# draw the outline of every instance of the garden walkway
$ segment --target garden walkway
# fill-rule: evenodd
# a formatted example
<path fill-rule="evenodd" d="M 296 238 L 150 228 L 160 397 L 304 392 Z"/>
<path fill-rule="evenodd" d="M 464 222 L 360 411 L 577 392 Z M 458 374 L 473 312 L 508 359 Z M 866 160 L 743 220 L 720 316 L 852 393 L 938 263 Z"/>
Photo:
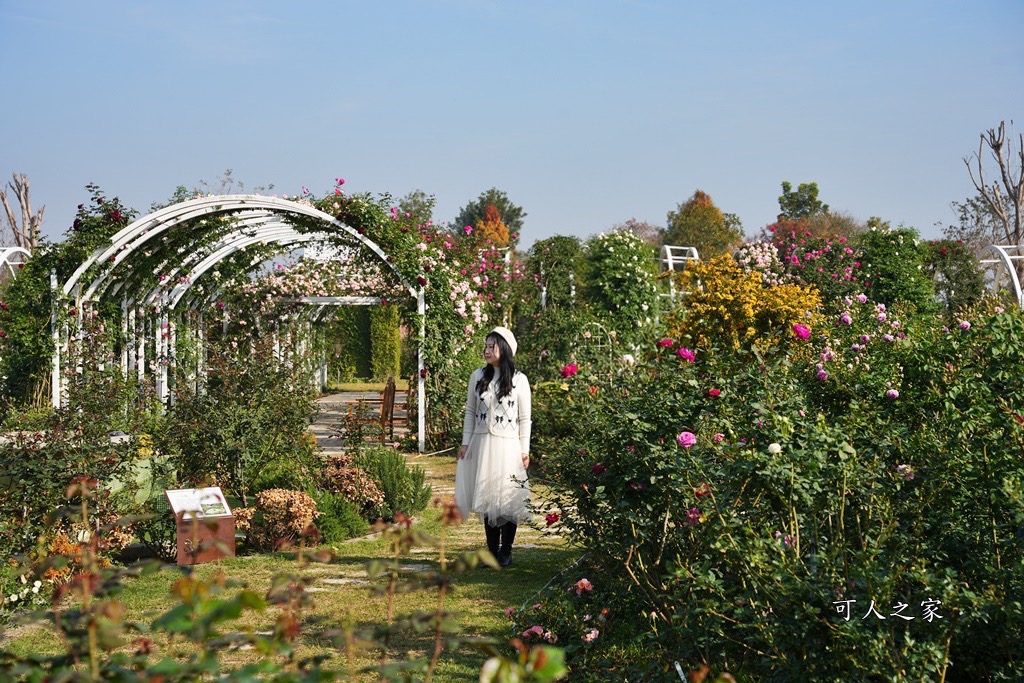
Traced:
<path fill-rule="evenodd" d="M 327 394 L 318 399 L 320 413 L 311 428 L 325 454 L 340 452 L 342 448 L 342 441 L 337 435 L 337 428 L 349 410 L 350 404 L 363 400 L 379 400 L 379 391 L 358 391 Z M 432 487 L 434 496 L 449 501 L 454 497 L 455 462 L 454 450 L 431 455 L 412 452 L 405 453 L 409 464 L 422 466 L 426 472 L 426 480 Z M 542 516 L 538 516 L 532 529 L 527 525 L 520 525 L 515 543 L 514 562 L 529 561 L 530 551 L 540 547 L 564 547 L 564 543 L 556 537 L 542 532 L 544 521 Z M 472 550 L 483 546 L 484 533 L 480 522 L 471 518 L 461 525 L 451 536 L 456 551 Z M 408 433 L 404 423 L 404 412 L 396 405 L 395 441 Z"/>

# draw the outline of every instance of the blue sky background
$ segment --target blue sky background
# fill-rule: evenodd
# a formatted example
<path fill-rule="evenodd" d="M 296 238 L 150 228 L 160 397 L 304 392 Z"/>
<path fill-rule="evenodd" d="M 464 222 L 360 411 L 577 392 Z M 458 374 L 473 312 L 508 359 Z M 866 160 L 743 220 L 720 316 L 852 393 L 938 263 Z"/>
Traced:
<path fill-rule="evenodd" d="M 700 187 L 725 211 L 739 214 L 749 235 L 775 218 L 781 181 L 819 183 L 823 201 L 862 220 L 875 215 L 937 237 L 936 222 L 954 219 L 948 203 L 974 194 L 961 158 L 976 151 L 979 133 L 1007 118 L 1024 131 L 1024 3 L 1019 0 L 899 0 L 848 2 L 692 2 L 681 0 L 377 0 L 320 2 L 0 0 L 0 61 L 4 66 L 0 181 L 19 171 L 29 175 L 35 205 L 46 204 L 45 234 L 57 240 L 71 222 L 89 181 L 141 211 L 169 197 L 177 186 L 215 180 L 228 168 L 249 187 L 274 183 L 276 193 L 327 192 L 341 175 L 349 191 L 387 191 L 399 196 L 418 188 L 437 196 L 436 219 L 451 220 L 466 203 L 494 185 L 527 211 L 522 246 L 552 234 L 591 235 L 632 217 L 663 225 L 666 214 Z"/>

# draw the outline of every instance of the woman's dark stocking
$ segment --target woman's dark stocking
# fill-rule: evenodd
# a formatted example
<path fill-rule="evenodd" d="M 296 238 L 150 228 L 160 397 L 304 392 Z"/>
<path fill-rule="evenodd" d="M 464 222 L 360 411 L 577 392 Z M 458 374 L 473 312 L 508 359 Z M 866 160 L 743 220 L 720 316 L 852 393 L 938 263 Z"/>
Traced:
<path fill-rule="evenodd" d="M 485 518 L 484 524 L 487 546 L 488 550 L 496 557 L 498 556 L 500 549 L 501 534 L 503 526 L 495 526 L 490 523 L 490 520 Z"/>
<path fill-rule="evenodd" d="M 517 523 L 510 521 L 503 524 L 500 528 L 500 547 L 497 557 L 500 566 L 505 567 L 509 566 L 511 562 L 511 551 L 517 529 Z"/>

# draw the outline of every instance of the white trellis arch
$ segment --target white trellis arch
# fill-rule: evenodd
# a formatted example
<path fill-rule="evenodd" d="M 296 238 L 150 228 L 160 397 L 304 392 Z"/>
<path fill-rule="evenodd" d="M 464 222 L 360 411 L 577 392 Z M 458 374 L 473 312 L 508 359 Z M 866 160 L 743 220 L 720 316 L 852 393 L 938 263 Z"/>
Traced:
<path fill-rule="evenodd" d="M 1000 284 L 1000 277 L 1004 272 L 997 266 L 1003 265 L 1009 281 L 1009 287 L 1013 292 L 1019 307 L 1024 309 L 1024 294 L 1018 274 L 1018 263 L 1024 260 L 1024 245 L 990 245 L 986 250 L 986 255 L 991 257 L 980 260 L 983 265 L 995 266 L 993 286 L 998 288 Z"/>
<path fill-rule="evenodd" d="M 678 270 L 684 270 L 687 265 L 691 262 L 699 260 L 698 250 L 694 247 L 679 246 L 671 245 L 662 245 L 659 262 L 660 268 L 663 272 L 674 272 Z M 673 302 L 676 296 L 675 285 L 673 278 L 669 276 L 668 281 L 669 291 L 667 295 Z"/>
<path fill-rule="evenodd" d="M 52 274 L 51 285 L 59 296 L 74 299 L 76 307 L 105 298 L 120 297 L 123 314 L 122 331 L 127 340 L 133 340 L 133 352 L 129 355 L 127 344 L 122 356 L 123 371 L 127 374 L 129 362 L 134 361 L 141 380 L 145 371 L 145 330 L 147 324 L 158 330 L 170 325 L 169 315 L 188 295 L 197 281 L 218 264 L 245 249 L 258 244 L 274 245 L 284 251 L 303 245 L 329 244 L 342 239 L 353 250 L 365 249 L 376 255 L 402 286 L 417 302 L 421 340 L 425 332 L 425 299 L 423 286 L 413 287 L 395 266 L 381 247 L 355 229 L 336 218 L 308 204 L 279 198 L 256 195 L 221 195 L 201 197 L 166 207 L 134 221 L 111 237 L 108 245 L 95 251 L 62 285 Z M 132 256 L 141 252 L 158 255 L 162 268 L 167 267 L 166 278 L 146 291 L 132 291 L 129 281 L 136 275 L 116 281 L 119 266 L 130 264 Z M 196 243 L 212 234 L 213 240 L 203 248 L 190 251 L 187 244 L 170 249 L 168 244 L 172 229 L 182 226 L 194 227 L 199 220 L 217 217 L 230 217 L 230 223 L 211 226 L 206 233 L 196 233 Z M 52 404 L 59 408 L 64 394 L 61 371 L 61 348 L 67 343 L 69 330 L 57 328 L 55 309 L 52 321 L 55 348 L 51 370 Z M 423 353 L 418 353 L 419 450 L 425 450 L 425 381 L 423 377 Z M 167 367 L 161 364 L 156 373 L 157 392 L 163 400 L 167 394 Z M 173 326 L 170 335 L 154 334 L 157 357 L 173 343 Z M 301 231 L 291 219 L 304 219 L 323 226 L 322 231 Z M 334 304 L 352 304 L 356 299 L 337 298 Z M 264 261 L 266 257 L 252 261 L 251 268 Z M 323 305 L 323 301 L 309 301 L 310 305 Z M 197 303 L 190 302 L 193 311 Z"/>
<path fill-rule="evenodd" d="M 30 250 L 16 246 L 4 248 L 0 253 L 0 269 L 3 269 L 0 273 L 0 280 L 9 274 L 11 278 L 17 277 L 17 271 L 31 256 Z"/>

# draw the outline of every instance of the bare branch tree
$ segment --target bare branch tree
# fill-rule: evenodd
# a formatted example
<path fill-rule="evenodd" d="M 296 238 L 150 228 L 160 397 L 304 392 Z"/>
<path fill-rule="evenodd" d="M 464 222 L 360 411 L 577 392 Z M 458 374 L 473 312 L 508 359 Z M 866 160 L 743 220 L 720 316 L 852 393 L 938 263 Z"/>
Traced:
<path fill-rule="evenodd" d="M 0 188 L 0 199 L 5 211 L 6 221 L 14 240 L 15 245 L 29 250 L 34 251 L 38 245 L 45 206 L 41 207 L 37 212 L 33 212 L 31 205 L 29 180 L 25 174 L 14 173 L 12 182 L 8 182 L 8 188 L 13 192 L 20 209 L 21 219 L 19 223 L 5 190 Z"/>
<path fill-rule="evenodd" d="M 963 159 L 975 187 L 988 206 L 1000 225 L 1008 244 L 1017 245 L 1024 243 L 1024 226 L 1021 221 L 1024 210 L 1024 134 L 1019 136 L 1015 152 L 1012 137 L 1006 138 L 1006 121 L 1001 121 L 998 129 L 991 129 L 980 135 L 978 153 Z M 1000 180 L 989 183 L 985 177 L 983 154 L 986 146 L 998 166 Z"/>

